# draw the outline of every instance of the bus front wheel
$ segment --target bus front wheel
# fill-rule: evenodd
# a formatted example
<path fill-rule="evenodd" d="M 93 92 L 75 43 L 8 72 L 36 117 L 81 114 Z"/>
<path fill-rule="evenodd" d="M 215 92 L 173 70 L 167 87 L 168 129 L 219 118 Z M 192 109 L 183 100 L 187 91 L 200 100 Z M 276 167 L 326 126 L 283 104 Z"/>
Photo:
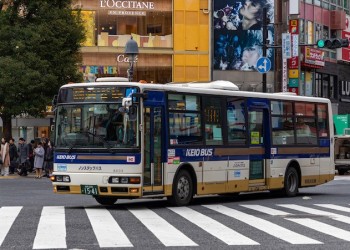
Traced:
<path fill-rule="evenodd" d="M 174 205 L 179 206 L 183 206 L 188 205 L 191 201 L 193 197 L 193 184 L 192 179 L 188 171 L 184 170 L 180 170 L 178 174 L 176 176 L 174 180 L 172 191 L 172 195 L 173 196 L 169 197 L 169 201 Z"/>
<path fill-rule="evenodd" d="M 99 204 L 104 205 L 111 205 L 115 204 L 115 203 L 117 200 L 118 199 L 114 197 L 104 196 L 94 196 L 95 199 Z"/>
<path fill-rule="evenodd" d="M 298 173 L 294 167 L 291 167 L 287 169 L 284 182 L 284 191 L 286 196 L 291 197 L 296 196 L 297 192 L 298 194 L 299 178 Z"/>

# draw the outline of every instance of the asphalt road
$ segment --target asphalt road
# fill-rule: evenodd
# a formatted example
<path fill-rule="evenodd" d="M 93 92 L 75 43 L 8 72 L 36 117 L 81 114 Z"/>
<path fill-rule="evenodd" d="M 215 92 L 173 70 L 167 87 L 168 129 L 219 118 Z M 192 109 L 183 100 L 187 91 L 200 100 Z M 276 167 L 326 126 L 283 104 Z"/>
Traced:
<path fill-rule="evenodd" d="M 191 206 L 178 208 L 170 207 L 166 200 L 119 200 L 115 206 L 105 207 L 98 205 L 92 197 L 81 195 L 58 195 L 53 193 L 49 178 L 35 179 L 31 176 L 25 177 L 0 177 L 0 249 L 121 249 L 201 249 L 350 249 L 350 175 L 337 177 L 330 183 L 313 188 L 301 189 L 298 197 L 288 198 L 274 196 L 267 192 L 241 195 L 237 197 L 213 196 L 195 198 Z"/>

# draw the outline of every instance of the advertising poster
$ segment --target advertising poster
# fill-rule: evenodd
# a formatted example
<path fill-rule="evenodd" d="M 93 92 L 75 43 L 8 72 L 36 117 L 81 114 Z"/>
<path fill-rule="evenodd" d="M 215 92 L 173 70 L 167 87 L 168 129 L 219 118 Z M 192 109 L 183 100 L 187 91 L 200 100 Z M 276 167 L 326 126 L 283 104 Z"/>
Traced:
<path fill-rule="evenodd" d="M 256 71 L 256 62 L 262 55 L 262 43 L 263 41 L 262 30 L 263 10 L 264 6 L 267 10 L 267 16 L 270 20 L 270 23 L 273 23 L 274 11 L 274 0 L 213 0 L 214 4 L 213 16 L 214 40 L 214 59 L 213 61 L 215 70 L 229 70 L 252 71 Z M 268 38 L 269 44 L 273 44 L 274 36 L 273 25 L 268 25 Z M 273 57 L 273 48 L 267 49 L 267 56 L 271 61 L 274 66 Z"/>

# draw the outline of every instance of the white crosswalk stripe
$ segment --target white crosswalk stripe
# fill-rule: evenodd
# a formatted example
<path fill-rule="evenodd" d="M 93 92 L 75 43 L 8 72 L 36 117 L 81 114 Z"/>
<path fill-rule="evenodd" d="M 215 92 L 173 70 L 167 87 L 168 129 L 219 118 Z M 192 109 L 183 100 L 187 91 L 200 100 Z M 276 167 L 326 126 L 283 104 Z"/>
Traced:
<path fill-rule="evenodd" d="M 34 216 L 32 221 L 36 223 L 32 237 L 23 239 L 21 243 L 34 249 L 80 249 L 85 248 L 83 240 L 79 243 L 74 241 L 74 237 L 66 232 L 72 232 L 72 222 L 67 223 L 73 215 L 86 221 L 84 225 L 89 228 L 84 228 L 84 233 L 93 233 L 87 246 L 105 248 L 136 248 L 142 245 L 137 239 L 147 235 L 151 247 L 160 247 L 160 243 L 165 247 L 204 247 L 203 242 L 211 242 L 214 238 L 220 240 L 222 246 L 236 246 L 259 245 L 269 248 L 260 231 L 285 242 L 287 249 L 290 244 L 296 245 L 305 244 L 318 246 L 332 242 L 336 239 L 343 242 L 350 242 L 349 217 L 342 214 L 350 212 L 350 207 L 333 204 L 310 204 L 306 205 L 286 204 L 264 205 L 246 204 L 239 204 L 232 207 L 221 205 L 208 205 L 185 207 L 167 207 L 154 209 L 143 207 L 120 207 L 116 210 L 110 210 L 104 207 L 92 208 L 83 208 L 75 211 L 63 206 L 43 206 L 40 217 Z M 0 207 L 0 249 L 7 249 L 13 238 L 10 234 L 24 218 L 27 223 L 29 219 L 19 215 L 26 214 L 26 208 L 19 206 L 10 206 L 8 207 Z M 139 224 L 137 232 L 148 231 L 144 236 L 131 234 L 135 232 L 132 228 L 126 228 L 130 219 Z M 241 231 L 250 232 L 251 228 L 257 229 L 259 233 L 246 235 Z M 306 230 L 312 230 L 309 235 L 302 234 Z M 296 228 L 303 228 L 300 232 Z M 314 214 L 321 217 L 315 218 Z M 235 226 L 237 222 L 241 226 Z M 264 215 L 264 219 L 259 217 Z M 220 217 L 220 221 L 215 219 Z M 202 231 L 202 236 L 198 235 Z M 242 228 L 243 223 L 246 227 Z"/>
<path fill-rule="evenodd" d="M 299 224 L 314 230 L 321 232 L 325 234 L 330 235 L 335 237 L 346 241 L 350 241 L 350 232 L 321 222 L 312 219 L 302 218 L 286 218 L 287 220 L 292 221 Z"/>
<path fill-rule="evenodd" d="M 313 219 L 307 218 L 284 218 L 287 220 L 292 221 L 299 224 L 317 231 L 340 239 L 344 239 L 346 241 L 350 241 L 350 232 L 318 221 Z M 264 213 L 275 216 L 277 215 L 282 216 L 293 215 L 293 214 L 278 210 L 265 207 L 258 205 L 241 205 L 241 206 L 255 210 Z M 323 211 L 292 205 L 281 205 L 279 206 L 294 208 L 312 213 L 318 215 L 323 215 L 330 216 L 334 215 L 333 213 L 323 212 Z M 325 204 L 325 207 L 331 208 L 331 207 L 340 209 L 342 207 L 329 204 Z"/>
<path fill-rule="evenodd" d="M 115 220 L 108 210 L 103 208 L 95 209 L 88 208 L 90 209 L 85 209 L 95 234 L 99 243 L 100 247 L 133 247 L 133 245 Z"/>
<path fill-rule="evenodd" d="M 143 223 L 165 246 L 199 246 L 169 223 L 161 217 L 151 210 L 144 208 L 134 208 L 128 210 Z"/>
<path fill-rule="evenodd" d="M 314 215 L 325 216 L 327 216 L 334 220 L 340 221 L 347 224 L 350 224 L 350 217 L 329 212 L 316 209 L 310 208 L 303 206 L 291 204 L 280 204 L 282 205 L 277 205 L 282 207 L 291 209 L 306 213 Z"/>
<path fill-rule="evenodd" d="M 65 214 L 65 210 L 63 206 L 55 206 L 51 207 L 43 207 L 35 238 L 34 240 L 33 249 L 48 249 L 67 248 L 66 241 L 66 235 Z"/>
<path fill-rule="evenodd" d="M 350 213 L 350 209 L 349 207 L 345 207 L 337 205 L 331 204 L 316 204 L 314 205 L 318 206 L 331 209 L 344 212 Z"/>
<path fill-rule="evenodd" d="M 193 223 L 209 233 L 214 236 L 218 238 L 224 242 L 229 245 L 260 245 L 256 242 L 243 235 L 231 229 L 209 217 L 204 215 L 189 208 L 185 207 L 171 207 L 169 209 L 180 215 L 189 221 Z"/>
<path fill-rule="evenodd" d="M 21 206 L 16 206 L 18 207 L 1 207 L 0 210 L 0 246 L 1 246 L 4 240 L 10 229 L 16 218 L 20 212 L 22 208 Z"/>
<path fill-rule="evenodd" d="M 323 243 L 292 231 L 270 222 L 261 218 L 244 213 L 237 210 L 220 205 L 206 205 L 205 207 L 226 215 L 235 219 L 239 220 L 252 226 L 273 236 L 283 240 L 292 244 L 321 244 Z"/>

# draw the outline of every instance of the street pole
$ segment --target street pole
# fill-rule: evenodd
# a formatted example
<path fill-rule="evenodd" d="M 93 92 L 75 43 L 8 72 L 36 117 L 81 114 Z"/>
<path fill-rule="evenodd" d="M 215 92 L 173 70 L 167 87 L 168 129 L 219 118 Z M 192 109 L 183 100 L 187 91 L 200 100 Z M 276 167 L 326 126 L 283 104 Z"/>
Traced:
<path fill-rule="evenodd" d="M 267 26 L 268 22 L 267 13 L 267 9 L 265 6 L 263 9 L 263 24 L 262 28 L 263 36 L 262 56 L 265 57 L 266 57 L 267 51 L 267 43 L 268 33 Z M 266 77 L 266 73 L 263 73 L 262 76 L 262 92 L 266 93 L 267 91 L 266 86 L 267 88 Z"/>
<path fill-rule="evenodd" d="M 127 70 L 127 74 L 129 82 L 133 81 L 134 67 L 134 61 L 136 56 L 138 55 L 139 51 L 137 42 L 133 40 L 133 39 L 132 35 L 131 37 L 127 42 L 125 46 L 125 50 L 124 53 L 128 56 L 129 64 L 129 69 Z"/>

